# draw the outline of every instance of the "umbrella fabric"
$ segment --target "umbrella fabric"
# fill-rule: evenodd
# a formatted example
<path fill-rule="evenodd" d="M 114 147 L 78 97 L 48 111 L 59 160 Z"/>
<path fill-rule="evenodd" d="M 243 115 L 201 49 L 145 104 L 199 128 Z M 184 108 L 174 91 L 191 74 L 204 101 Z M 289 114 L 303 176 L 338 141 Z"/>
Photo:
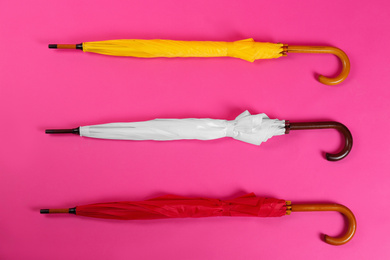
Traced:
<path fill-rule="evenodd" d="M 286 201 L 277 199 L 258 197 L 252 193 L 230 200 L 224 200 L 204 198 L 191 198 L 173 195 L 167 195 L 144 201 L 133 202 L 131 201 L 125 202 L 103 203 L 94 204 L 76 207 L 76 215 L 99 218 L 128 220 L 139 219 L 185 218 L 214 217 L 212 216 L 265 217 L 279 217 L 286 214 Z"/>
<path fill-rule="evenodd" d="M 258 59 L 270 59 L 282 56 L 283 48 L 283 44 L 255 42 L 252 38 L 234 42 L 206 41 L 185 41 L 163 40 L 158 39 L 152 40 L 129 39 L 127 40 L 115 40 L 88 42 L 83 42 L 83 51 L 116 56 L 126 56 L 147 58 L 164 57 L 233 57 L 252 62 Z"/>
<path fill-rule="evenodd" d="M 285 134 L 285 120 L 270 119 L 264 114 L 252 115 L 246 110 L 233 121 L 213 119 L 157 119 L 148 121 L 128 123 L 115 123 L 87 126 L 80 127 L 80 135 L 88 137 L 107 139 L 136 140 L 158 140 L 156 141 L 171 140 L 189 139 L 208 140 L 229 137 L 245 142 L 258 145 L 266 141 L 273 136 Z"/>

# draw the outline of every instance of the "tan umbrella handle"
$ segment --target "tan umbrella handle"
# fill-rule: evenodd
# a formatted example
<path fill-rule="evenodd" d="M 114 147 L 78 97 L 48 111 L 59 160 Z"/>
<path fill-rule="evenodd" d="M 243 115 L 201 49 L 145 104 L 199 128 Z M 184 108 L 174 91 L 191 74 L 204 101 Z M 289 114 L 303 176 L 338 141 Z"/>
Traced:
<path fill-rule="evenodd" d="M 334 245 L 341 245 L 346 243 L 350 241 L 354 235 L 356 231 L 356 220 L 354 215 L 351 210 L 344 206 L 339 204 L 291 204 L 291 202 L 286 202 L 287 206 L 287 214 L 290 214 L 292 212 L 297 212 L 320 211 L 335 211 L 339 212 L 345 216 L 347 220 L 348 224 L 347 231 L 342 235 L 338 237 L 331 237 L 327 235 L 324 236 L 324 241 L 329 244 Z"/>
<path fill-rule="evenodd" d="M 324 53 L 333 54 L 337 56 L 340 60 L 342 64 L 342 69 L 341 73 L 337 76 L 332 78 L 326 77 L 322 75 L 319 76 L 318 79 L 321 83 L 328 85 L 335 85 L 340 83 L 346 79 L 350 71 L 350 62 L 348 57 L 345 52 L 338 48 L 326 46 L 301 46 L 287 45 L 283 46 L 285 56 L 288 53 Z"/>

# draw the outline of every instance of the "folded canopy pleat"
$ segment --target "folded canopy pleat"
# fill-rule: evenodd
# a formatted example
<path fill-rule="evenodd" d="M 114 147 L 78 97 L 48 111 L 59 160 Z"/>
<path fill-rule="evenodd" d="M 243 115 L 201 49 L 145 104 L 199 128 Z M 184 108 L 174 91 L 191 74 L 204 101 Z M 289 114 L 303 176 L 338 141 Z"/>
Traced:
<path fill-rule="evenodd" d="M 237 140 L 257 145 L 259 145 L 274 136 L 285 134 L 285 120 L 271 119 L 265 114 L 252 115 L 246 110 L 234 120 L 208 119 L 209 118 L 200 119 L 196 118 L 178 119 L 157 119 L 148 121 L 124 123 L 111 123 L 98 125 L 84 126 L 80 127 L 80 136 L 105 139 L 134 140 L 150 140 L 163 141 L 188 139 L 205 140 L 209 140 L 227 137 L 231 137 Z"/>
<path fill-rule="evenodd" d="M 258 59 L 270 59 L 282 56 L 283 48 L 283 44 L 256 42 L 252 38 L 233 42 L 211 41 L 180 41 L 155 39 L 151 40 L 133 39 L 114 40 L 90 42 L 83 42 L 83 51 L 115 56 L 126 56 L 147 58 L 166 57 L 170 58 L 175 57 L 232 57 L 241 59 L 252 62 Z"/>
<path fill-rule="evenodd" d="M 131 201 L 107 203 L 100 203 L 81 206 L 76 206 L 76 215 L 99 218 L 128 220 L 143 219 L 181 218 L 194 218 L 205 217 L 228 216 L 255 217 L 278 217 L 286 215 L 286 201 L 278 199 L 257 197 L 255 194 L 251 193 L 231 200 L 224 200 L 205 198 L 194 198 L 172 195 L 168 195 L 144 201 Z"/>

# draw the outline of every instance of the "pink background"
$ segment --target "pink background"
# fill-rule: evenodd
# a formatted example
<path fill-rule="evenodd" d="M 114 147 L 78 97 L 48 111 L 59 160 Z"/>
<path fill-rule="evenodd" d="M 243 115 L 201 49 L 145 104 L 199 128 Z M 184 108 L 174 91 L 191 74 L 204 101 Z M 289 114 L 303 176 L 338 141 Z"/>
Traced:
<path fill-rule="evenodd" d="M 0 107 L 1 111 L 0 188 L 0 259 L 291 259 L 389 259 L 389 161 L 389 96 L 389 58 L 386 48 L 390 39 L 388 31 L 390 5 L 388 1 L 308 1 L 304 3 L 281 0 L 273 1 L 108 1 L 26 1 L 0 1 Z M 39 208 L 58 208 L 100 202 L 146 199 L 165 194 L 229 199 L 248 192 L 299 202 L 328 202 L 345 204 L 355 213 L 358 223 L 357 234 L 348 244 L 339 247 L 331 246 L 319 240 L 321 232 L 334 236 L 343 232 L 344 222 L 339 213 L 297 213 L 281 218 L 227 218 L 181 219 L 146 221 L 109 221 L 65 215 L 57 216 L 39 215 Z M 334 130 L 293 132 L 289 135 L 273 138 L 259 147 L 230 139 L 207 141 L 140 142 L 99 140 L 66 135 L 52 136 L 43 134 L 45 128 L 68 128 L 92 124 L 165 118 L 203 117 L 233 119 L 246 109 L 253 113 L 266 112 L 270 117 L 295 121 L 337 120 L 348 126 L 354 136 L 354 146 L 348 158 L 338 162 L 328 162 L 323 157 L 323 151 L 332 152 L 340 148 L 341 136 Z M 352 67 L 349 77 L 339 86 L 325 86 L 315 80 L 317 73 L 334 76 L 340 68 L 337 58 L 331 55 L 294 54 L 274 60 L 266 60 L 253 63 L 231 58 L 144 59 L 113 57 L 75 51 L 48 50 L 47 43 L 68 43 L 125 38 L 234 41 L 251 37 L 258 41 L 280 42 L 295 45 L 327 45 L 339 47 L 349 55 Z"/>

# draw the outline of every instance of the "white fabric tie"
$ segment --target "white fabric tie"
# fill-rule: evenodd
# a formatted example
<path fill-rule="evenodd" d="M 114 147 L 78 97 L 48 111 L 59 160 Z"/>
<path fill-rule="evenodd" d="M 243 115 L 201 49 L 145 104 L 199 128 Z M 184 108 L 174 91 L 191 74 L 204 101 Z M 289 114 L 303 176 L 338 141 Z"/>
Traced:
<path fill-rule="evenodd" d="M 236 123 L 234 119 L 233 121 L 227 121 L 226 137 L 233 137 L 234 139 L 234 132 Z"/>

